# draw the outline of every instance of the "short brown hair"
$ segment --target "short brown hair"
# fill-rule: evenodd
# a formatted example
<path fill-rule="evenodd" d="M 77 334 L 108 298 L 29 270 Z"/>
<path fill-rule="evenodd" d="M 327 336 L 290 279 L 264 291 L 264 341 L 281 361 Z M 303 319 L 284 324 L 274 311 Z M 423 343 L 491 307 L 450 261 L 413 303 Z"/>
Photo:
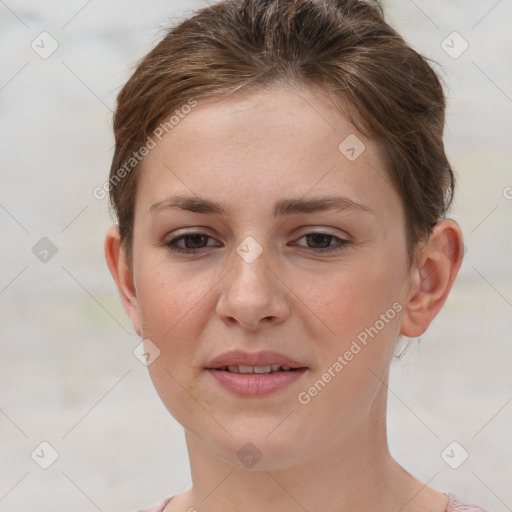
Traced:
<path fill-rule="evenodd" d="M 200 10 L 168 31 L 163 39 L 140 62 L 118 96 L 114 119 L 115 151 L 110 172 L 109 189 L 111 208 L 117 217 L 122 241 L 131 266 L 135 200 L 140 163 L 134 160 L 133 169 L 118 174 L 122 167 L 145 142 L 162 120 L 191 99 L 222 97 L 242 89 L 247 92 L 277 83 L 319 86 L 335 97 L 349 101 L 358 116 L 348 116 L 361 132 L 380 143 L 385 155 L 388 173 L 392 183 L 402 199 L 406 216 L 408 257 L 411 262 L 420 240 L 431 233 L 433 226 L 448 210 L 453 198 L 454 176 L 444 150 L 443 138 L 445 99 L 439 78 L 425 58 L 407 45 L 399 34 L 386 23 L 380 4 L 356 0 L 225 0 Z"/>

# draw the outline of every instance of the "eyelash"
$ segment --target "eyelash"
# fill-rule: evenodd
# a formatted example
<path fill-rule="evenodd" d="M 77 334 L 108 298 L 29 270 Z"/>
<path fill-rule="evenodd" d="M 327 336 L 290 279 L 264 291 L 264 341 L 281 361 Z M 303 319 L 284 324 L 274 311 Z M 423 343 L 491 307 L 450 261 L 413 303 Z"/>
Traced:
<path fill-rule="evenodd" d="M 338 244 L 319 249 L 317 248 L 306 248 L 306 249 L 315 253 L 327 253 L 342 250 L 352 242 L 338 237 L 328 232 L 311 232 L 303 235 L 296 240 L 299 240 L 309 235 L 322 235 L 338 240 Z M 212 237 L 200 232 L 189 232 L 172 239 L 164 244 L 168 249 L 174 252 L 188 254 L 193 254 L 200 252 L 208 246 L 194 249 L 185 249 L 177 247 L 175 244 L 179 241 L 188 237 L 200 235 L 211 239 Z"/>

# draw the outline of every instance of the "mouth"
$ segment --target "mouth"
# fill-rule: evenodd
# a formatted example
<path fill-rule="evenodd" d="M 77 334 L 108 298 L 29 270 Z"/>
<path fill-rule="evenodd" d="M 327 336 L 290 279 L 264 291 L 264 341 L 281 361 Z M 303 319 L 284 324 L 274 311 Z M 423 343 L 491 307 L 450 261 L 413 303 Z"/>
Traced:
<path fill-rule="evenodd" d="M 239 365 L 225 365 L 221 367 L 215 368 L 206 368 L 209 370 L 218 371 L 222 371 L 237 374 L 247 374 L 268 375 L 276 373 L 285 372 L 292 372 L 302 370 L 307 368 L 305 367 L 292 367 L 285 365 L 281 365 L 276 364 L 276 365 L 255 366 Z"/>
<path fill-rule="evenodd" d="M 206 369 L 213 379 L 213 382 L 220 386 L 223 391 L 233 395 L 247 397 L 255 397 L 267 395 L 283 390 L 293 385 L 297 386 L 297 383 L 308 370 L 306 367 L 291 368 L 283 365 L 250 366 L 240 365 L 236 366 L 230 365 L 223 367 Z"/>
<path fill-rule="evenodd" d="M 290 386 L 297 385 L 297 381 L 310 369 L 300 362 L 278 352 L 266 350 L 254 353 L 240 350 L 232 350 L 220 355 L 209 362 L 205 370 L 213 378 L 213 382 L 223 390 L 235 395 L 254 396 L 264 395 L 278 391 Z"/>

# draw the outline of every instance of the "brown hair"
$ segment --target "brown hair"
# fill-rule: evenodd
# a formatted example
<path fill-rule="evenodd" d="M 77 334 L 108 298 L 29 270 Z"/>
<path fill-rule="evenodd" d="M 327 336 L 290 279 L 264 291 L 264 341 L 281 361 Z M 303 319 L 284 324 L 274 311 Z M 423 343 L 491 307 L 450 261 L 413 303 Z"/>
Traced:
<path fill-rule="evenodd" d="M 380 143 L 385 155 L 388 175 L 402 199 L 406 216 L 408 258 L 410 263 L 421 239 L 430 234 L 434 225 L 447 211 L 453 199 L 454 176 L 444 151 L 443 138 L 445 99 L 439 79 L 425 58 L 408 46 L 397 32 L 386 23 L 380 5 L 356 0 L 225 0 L 202 9 L 167 32 L 164 38 L 138 64 L 131 77 L 119 93 L 114 118 L 115 150 L 110 173 L 109 188 L 111 207 L 116 216 L 128 261 L 132 265 L 132 245 L 136 189 L 141 159 L 132 159 L 164 118 L 192 99 L 219 98 L 239 90 L 250 91 L 277 83 L 319 86 L 336 98 L 347 100 L 356 111 L 348 117 L 360 131 Z"/>

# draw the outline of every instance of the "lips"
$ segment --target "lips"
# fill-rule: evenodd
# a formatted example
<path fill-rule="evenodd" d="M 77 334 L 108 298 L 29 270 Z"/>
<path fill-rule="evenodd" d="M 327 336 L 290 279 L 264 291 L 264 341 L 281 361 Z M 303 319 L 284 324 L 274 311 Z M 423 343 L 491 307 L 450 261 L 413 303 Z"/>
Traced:
<path fill-rule="evenodd" d="M 224 353 L 213 359 L 205 367 L 211 370 L 221 370 L 225 369 L 229 366 L 271 366 L 276 365 L 289 367 L 293 369 L 307 368 L 306 365 L 277 352 L 271 351 L 262 351 L 254 353 L 238 350 L 233 350 Z"/>
<path fill-rule="evenodd" d="M 261 397 L 284 390 L 290 386 L 297 387 L 303 375 L 307 374 L 308 369 L 304 367 L 300 369 L 264 374 L 238 374 L 220 370 L 208 369 L 206 371 L 220 388 L 228 392 L 232 395 L 242 397 Z M 295 394 L 289 394 L 288 396 L 295 396 Z"/>

